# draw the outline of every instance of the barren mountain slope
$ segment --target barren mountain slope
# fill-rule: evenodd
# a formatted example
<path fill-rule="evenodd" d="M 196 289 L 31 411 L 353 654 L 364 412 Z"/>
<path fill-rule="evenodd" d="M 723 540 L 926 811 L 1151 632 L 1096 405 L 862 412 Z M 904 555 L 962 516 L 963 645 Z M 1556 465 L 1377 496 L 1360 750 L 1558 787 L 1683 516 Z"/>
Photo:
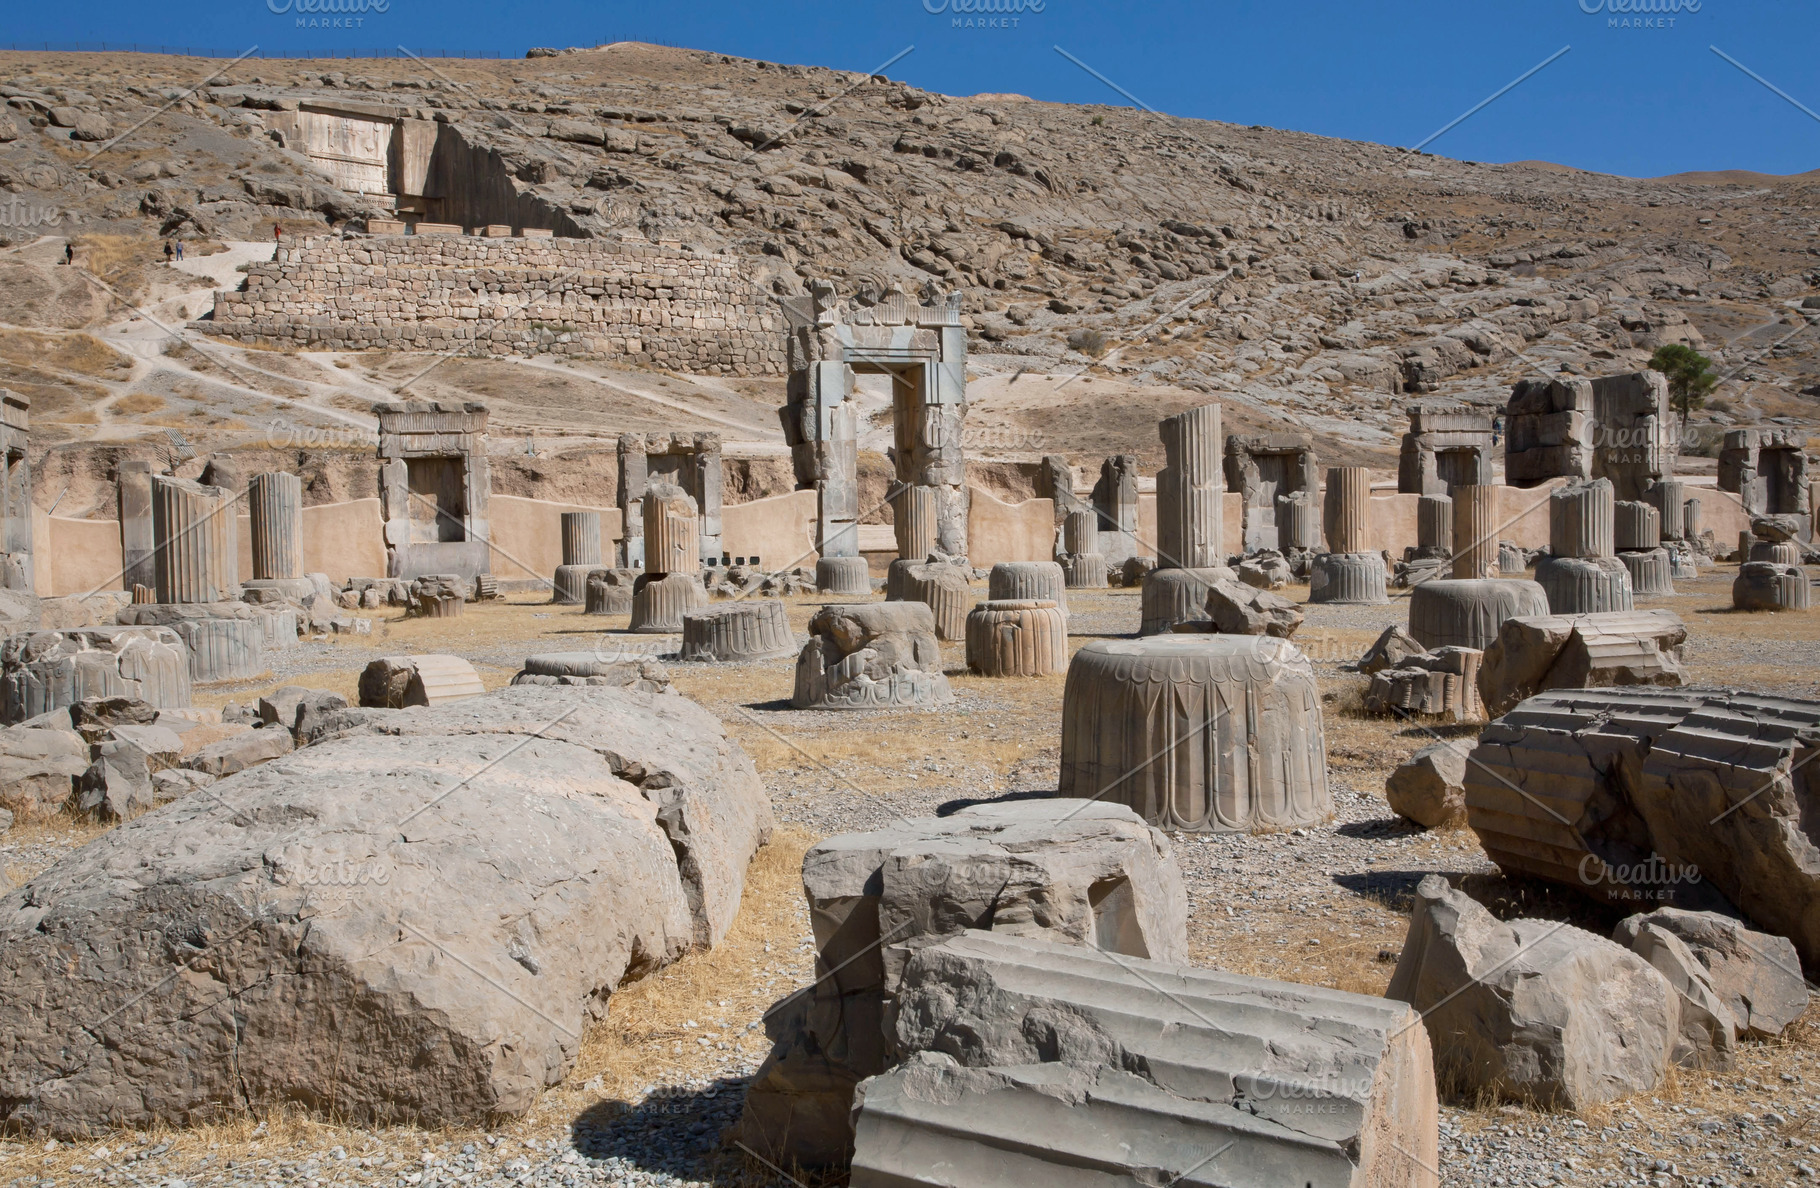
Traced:
<path fill-rule="evenodd" d="M 781 294 L 823 275 L 847 292 L 930 285 L 965 291 L 978 389 L 970 422 L 1013 443 L 1083 455 L 1154 448 L 1153 415 L 1215 390 L 1261 424 L 1313 430 L 1329 456 L 1388 461 L 1412 394 L 1436 392 L 1493 404 L 1523 374 L 1630 370 L 1663 341 L 1699 343 L 1733 377 L 1714 401 L 1717 423 L 1811 414 L 1820 366 L 1803 302 L 1820 276 L 1820 173 L 1783 178 L 1731 173 L 1636 181 L 1537 163 L 1482 165 L 1356 142 L 1106 107 L 1041 103 L 1010 96 L 947 97 L 864 75 L 624 43 L 523 61 L 220 62 L 141 55 L 0 54 L 13 139 L 0 145 L 0 180 L 22 203 L 60 206 L 94 249 L 162 233 L 224 241 L 359 225 L 371 202 L 342 192 L 265 132 L 261 112 L 308 94 L 387 102 L 453 123 L 470 146 L 486 150 L 571 233 L 675 239 L 744 256 L 758 282 Z M 0 254 L 0 321 L 72 328 L 111 318 L 47 267 Z M 607 389 L 543 376 L 517 394 L 527 426 L 559 424 L 567 407 L 609 408 Z M 118 265 L 109 277 L 128 288 L 170 278 L 162 265 Z M 72 140 L 66 122 L 71 108 L 106 121 L 103 140 Z M 1053 402 L 1034 401 L 1020 374 L 1049 378 Z M 763 383 L 746 392 L 761 414 L 782 392 Z M 708 401 L 702 414 L 745 420 L 746 410 Z M 446 385 L 465 384 L 460 359 L 436 373 Z M 365 357 L 346 370 L 384 382 Z"/>

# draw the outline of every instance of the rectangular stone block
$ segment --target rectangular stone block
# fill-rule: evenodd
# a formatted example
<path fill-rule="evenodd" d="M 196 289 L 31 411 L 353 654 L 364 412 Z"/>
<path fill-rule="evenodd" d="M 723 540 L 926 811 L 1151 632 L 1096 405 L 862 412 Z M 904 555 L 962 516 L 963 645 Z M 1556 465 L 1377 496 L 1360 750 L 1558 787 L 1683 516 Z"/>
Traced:
<path fill-rule="evenodd" d="M 908 1059 L 896 1070 L 862 1083 L 856 1096 L 853 1188 L 918 1183 L 962 1187 L 1136 1182 L 1249 1188 L 1436 1185 L 1438 1134 L 1432 1055 L 1422 1020 L 1406 1003 L 1127 957 L 1005 933 L 968 932 L 919 951 L 906 968 L 895 1011 L 895 1037 Z"/>

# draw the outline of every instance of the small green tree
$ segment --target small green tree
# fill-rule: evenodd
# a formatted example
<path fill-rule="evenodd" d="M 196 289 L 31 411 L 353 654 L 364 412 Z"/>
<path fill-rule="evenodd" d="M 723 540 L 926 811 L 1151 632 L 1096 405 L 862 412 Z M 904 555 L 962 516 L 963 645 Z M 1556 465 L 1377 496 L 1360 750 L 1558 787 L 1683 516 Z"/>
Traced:
<path fill-rule="evenodd" d="M 1649 368 L 1663 373 L 1668 380 L 1672 405 L 1684 420 L 1693 411 L 1704 407 L 1707 395 L 1718 382 L 1719 377 L 1710 370 L 1712 361 L 1685 344 L 1668 344 L 1657 348 L 1649 362 Z"/>

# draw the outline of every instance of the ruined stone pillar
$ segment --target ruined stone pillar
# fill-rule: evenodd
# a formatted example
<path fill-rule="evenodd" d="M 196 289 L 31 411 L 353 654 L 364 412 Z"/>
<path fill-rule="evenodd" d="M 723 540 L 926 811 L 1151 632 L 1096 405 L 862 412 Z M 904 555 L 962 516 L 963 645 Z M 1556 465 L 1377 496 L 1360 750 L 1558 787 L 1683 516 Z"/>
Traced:
<path fill-rule="evenodd" d="M 1064 524 L 1064 547 L 1067 554 L 1100 554 L 1100 536 L 1097 513 L 1090 509 L 1082 508 L 1069 513 Z"/>
<path fill-rule="evenodd" d="M 1276 496 L 1275 504 L 1278 549 L 1286 554 L 1294 550 L 1309 550 L 1318 548 L 1321 540 L 1321 527 L 1319 510 L 1311 493 L 1303 491 Z"/>
<path fill-rule="evenodd" d="M 1425 495 L 1419 497 L 1417 507 L 1417 544 L 1419 548 L 1440 550 L 1444 555 L 1452 552 L 1454 536 L 1454 511 L 1452 498 L 1447 495 Z"/>
<path fill-rule="evenodd" d="M 1064 525 L 1064 552 L 1062 560 L 1067 588 L 1106 588 L 1109 584 L 1106 561 L 1100 550 L 1101 535 L 1098 523 L 1098 512 L 1083 506 L 1069 513 Z"/>
<path fill-rule="evenodd" d="M 563 565 L 598 567 L 602 559 L 600 514 L 596 511 L 564 512 L 561 517 Z"/>
<path fill-rule="evenodd" d="M 1685 483 L 1677 480 L 1664 480 L 1655 484 L 1645 495 L 1645 500 L 1656 509 L 1660 517 L 1660 536 L 1662 540 L 1688 540 L 1691 534 L 1687 532 L 1684 511 L 1687 500 L 1687 488 Z"/>
<path fill-rule="evenodd" d="M 1456 579 L 1496 578 L 1500 575 L 1498 531 L 1500 527 L 1500 487 L 1491 485 L 1463 485 L 1454 487 L 1452 494 L 1453 525 L 1452 530 L 1453 563 L 1452 576 Z"/>
<path fill-rule="evenodd" d="M 155 476 L 151 481 L 155 585 L 159 603 L 208 603 L 235 600 L 239 593 L 236 519 L 229 494 L 224 490 L 166 476 Z"/>
<path fill-rule="evenodd" d="M 690 488 L 698 503 L 701 558 L 704 565 L 718 565 L 723 554 L 722 508 L 724 488 L 724 472 L 720 433 L 702 432 L 694 435 L 694 453 L 689 457 Z"/>
<path fill-rule="evenodd" d="M 562 513 L 561 528 L 563 564 L 557 567 L 553 580 L 552 602 L 559 604 L 585 604 L 589 574 L 600 567 L 602 554 L 599 512 L 591 511 Z"/>
<path fill-rule="evenodd" d="M 1224 563 L 1222 502 L 1224 480 L 1222 462 L 1221 406 L 1210 404 L 1159 421 L 1159 433 L 1165 452 L 1165 467 L 1157 476 L 1159 568 L 1214 568 Z"/>
<path fill-rule="evenodd" d="M 138 586 L 153 587 L 155 583 L 153 552 L 154 542 L 151 489 L 152 475 L 151 463 L 147 460 L 127 459 L 118 465 L 118 511 L 124 568 L 122 578 L 124 588 L 131 589 Z"/>
<path fill-rule="evenodd" d="M 1372 535 L 1370 527 L 1371 506 L 1369 470 L 1358 467 L 1340 467 L 1328 469 L 1324 506 L 1324 526 L 1329 552 L 1339 554 L 1353 554 L 1370 552 Z"/>
<path fill-rule="evenodd" d="M 1615 492 L 1610 480 L 1600 479 L 1571 485 L 1553 492 L 1550 497 L 1550 553 L 1557 557 L 1580 558 L 1611 557 L 1615 552 Z"/>
<path fill-rule="evenodd" d="M 1142 552 L 1137 540 L 1138 505 L 1137 476 L 1137 459 L 1134 454 L 1108 456 L 1102 463 L 1099 481 L 1092 491 L 1092 503 L 1100 518 L 1101 550 L 1109 565 L 1121 565 L 1129 558 Z"/>
<path fill-rule="evenodd" d="M 621 434 L 617 441 L 618 477 L 616 487 L 617 506 L 622 515 L 622 534 L 617 550 L 618 566 L 628 568 L 642 568 L 644 563 L 643 502 L 647 486 L 648 465 L 643 434 Z"/>
<path fill-rule="evenodd" d="M 299 476 L 285 472 L 264 472 L 253 476 L 248 486 L 248 500 L 250 507 L 253 579 L 298 579 L 303 573 L 301 538 L 302 485 Z"/>
<path fill-rule="evenodd" d="M 933 488 L 924 486 L 902 486 L 891 499 L 899 560 L 922 562 L 938 549 L 939 536 L 936 493 Z"/>
<path fill-rule="evenodd" d="M 699 517 L 694 500 L 677 485 L 666 483 L 651 483 L 642 502 L 646 544 L 645 573 L 650 574 L 696 574 L 700 568 Z"/>

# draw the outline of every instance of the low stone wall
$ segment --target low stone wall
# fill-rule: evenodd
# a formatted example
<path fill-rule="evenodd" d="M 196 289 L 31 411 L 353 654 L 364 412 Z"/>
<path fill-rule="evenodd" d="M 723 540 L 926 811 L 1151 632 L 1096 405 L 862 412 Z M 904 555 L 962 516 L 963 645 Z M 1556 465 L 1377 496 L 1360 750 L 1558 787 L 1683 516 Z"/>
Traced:
<path fill-rule="evenodd" d="M 622 534 L 621 513 L 615 508 L 553 502 L 494 494 L 489 497 L 489 528 L 493 549 L 490 572 L 504 580 L 551 579 L 557 567 L 563 563 L 561 517 L 565 512 L 598 511 L 601 522 L 601 557 L 610 559 Z"/>
<path fill-rule="evenodd" d="M 758 557 L 766 570 L 803 566 L 812 569 L 819 555 L 814 549 L 814 536 L 817 520 L 818 496 L 814 490 L 799 490 L 741 504 L 723 504 L 721 512 L 723 552 L 734 559 Z"/>
<path fill-rule="evenodd" d="M 275 261 L 252 264 L 242 291 L 217 293 L 213 320 L 193 322 L 191 328 L 244 341 L 344 349 L 372 348 L 441 351 L 476 343 L 492 354 L 570 354 L 701 373 L 744 375 L 779 374 L 786 368 L 782 316 L 731 257 L 690 252 L 679 246 L 591 239 L 395 235 L 353 240 L 319 236 L 277 251 Z"/>
<path fill-rule="evenodd" d="M 1053 560 L 1054 536 L 1054 502 L 1046 498 L 1034 498 L 1015 504 L 1006 503 L 980 487 L 969 485 L 968 558 L 975 567 L 987 567 L 1000 562 Z"/>

